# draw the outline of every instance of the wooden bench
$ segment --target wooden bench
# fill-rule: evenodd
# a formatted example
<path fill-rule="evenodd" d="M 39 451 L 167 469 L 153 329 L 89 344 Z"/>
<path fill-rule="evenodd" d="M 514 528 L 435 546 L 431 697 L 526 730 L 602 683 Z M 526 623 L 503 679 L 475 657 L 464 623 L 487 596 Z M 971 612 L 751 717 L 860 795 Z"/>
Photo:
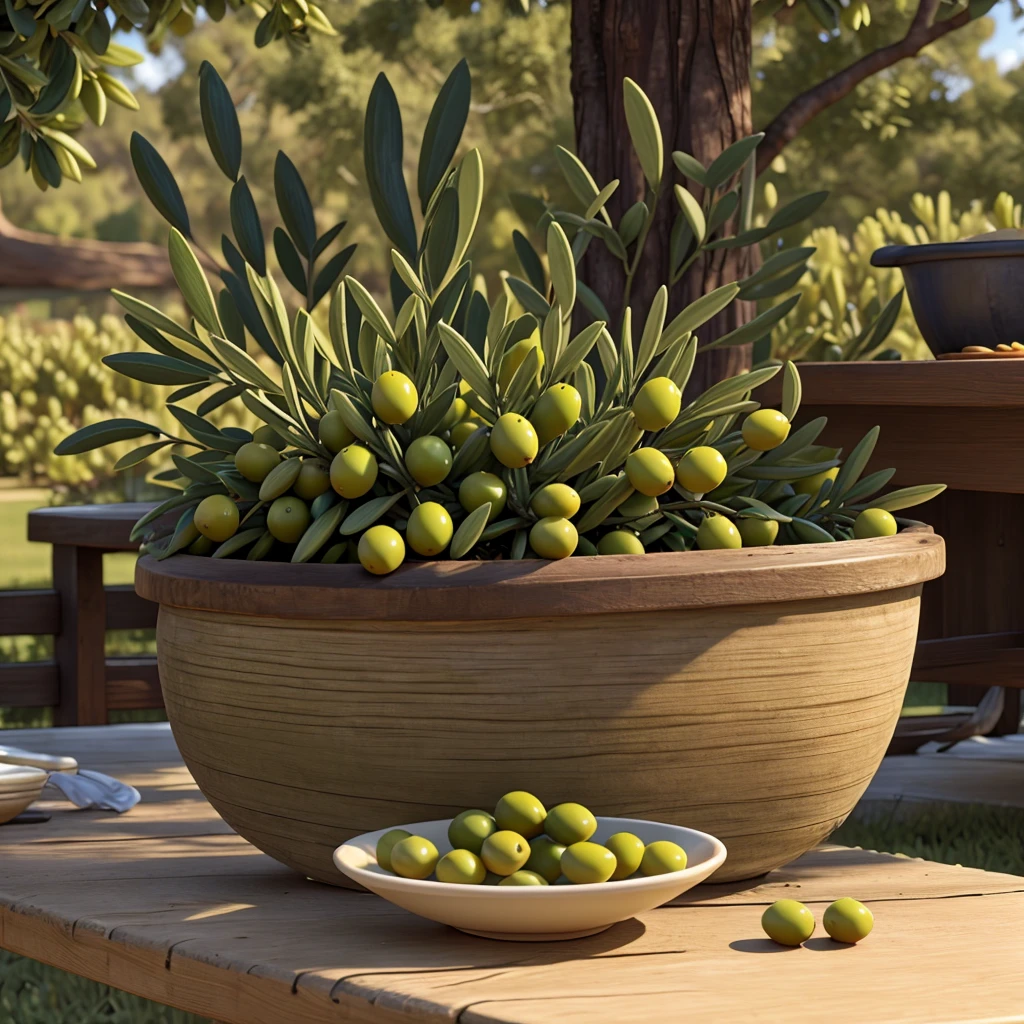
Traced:
<path fill-rule="evenodd" d="M 53 816 L 47 824 L 0 826 L 0 947 L 228 1024 L 327 1024 L 334 1021 L 379 1024 L 645 1024 L 655 1022 L 788 1024 L 839 1016 L 873 1024 L 981 1024 L 1024 1020 L 1024 878 L 837 847 L 822 848 L 757 881 L 699 887 L 675 902 L 587 939 L 550 943 L 513 943 L 474 938 L 408 914 L 376 897 L 306 881 L 266 857 L 229 830 L 193 785 L 165 725 L 15 732 L 10 742 L 72 757 L 139 787 L 144 801 L 123 817 L 42 804 Z M 807 903 L 820 924 L 803 948 L 783 948 L 765 938 L 758 923 L 765 907 L 783 896 Z M 848 894 L 872 906 L 875 931 L 859 946 L 840 946 L 823 934 L 820 917 L 830 901 Z"/>
<path fill-rule="evenodd" d="M 133 586 L 103 586 L 103 553 L 136 550 L 138 545 L 128 539 L 133 524 L 152 506 L 143 502 L 106 505 L 42 508 L 29 513 L 28 540 L 52 544 L 52 585 L 51 589 L 0 592 L 0 635 L 54 635 L 54 658 L 44 661 L 0 665 L 0 707 L 53 707 L 56 725 L 106 725 L 109 710 L 137 710 L 163 707 L 155 657 L 106 657 L 105 648 L 106 630 L 154 628 L 156 622 L 157 606 L 136 596 Z"/>

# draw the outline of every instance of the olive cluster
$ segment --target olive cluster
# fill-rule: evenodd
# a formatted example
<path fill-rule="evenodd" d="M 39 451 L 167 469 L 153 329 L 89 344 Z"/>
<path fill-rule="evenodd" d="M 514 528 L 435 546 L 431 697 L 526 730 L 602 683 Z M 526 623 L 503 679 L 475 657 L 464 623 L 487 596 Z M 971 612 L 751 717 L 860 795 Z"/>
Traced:
<path fill-rule="evenodd" d="M 512 790 L 499 800 L 492 814 L 480 809 L 466 810 L 451 820 L 447 835 L 453 849 L 442 856 L 431 841 L 402 829 L 391 829 L 379 839 L 376 849 L 377 866 L 407 878 L 425 880 L 433 876 L 439 882 L 454 884 L 495 884 L 503 886 L 546 886 L 563 880 L 575 884 L 592 884 L 623 880 L 635 874 L 656 875 L 686 869 L 686 850 L 672 842 L 661 840 L 646 843 L 631 832 L 616 832 L 601 844 L 591 841 L 597 829 L 596 817 L 584 806 L 575 802 L 560 803 L 549 811 L 533 793 Z"/>
<path fill-rule="evenodd" d="M 583 401 L 577 389 L 564 381 L 548 387 L 539 397 L 528 419 L 517 413 L 503 413 L 491 423 L 479 416 L 465 400 L 472 391 L 464 384 L 434 433 L 409 440 L 402 463 L 419 496 L 403 522 L 404 531 L 380 523 L 363 530 L 353 552 L 342 538 L 327 546 L 320 561 L 334 562 L 352 556 L 373 574 L 387 574 L 404 563 L 407 546 L 424 559 L 440 556 L 452 541 L 455 529 L 451 510 L 433 490 L 449 480 L 456 453 L 480 431 L 486 436 L 491 457 L 506 470 L 526 469 L 544 446 L 566 434 L 578 421 Z M 248 481 L 259 485 L 258 498 L 266 507 L 264 556 L 274 541 L 296 546 L 314 521 L 341 502 L 365 500 L 377 483 L 381 466 L 373 450 L 358 441 L 339 410 L 329 410 L 318 422 L 318 440 L 333 456 L 332 460 L 281 452 L 287 441 L 271 426 L 262 426 L 233 455 L 234 468 Z M 618 507 L 621 516 L 639 519 L 659 512 L 658 498 L 675 487 L 697 499 L 721 486 L 728 476 L 728 462 L 717 448 L 699 444 L 674 461 L 657 447 L 641 446 L 625 457 L 624 474 L 635 493 Z M 560 559 L 576 554 L 580 537 L 572 519 L 581 509 L 582 496 L 568 483 L 552 482 L 538 488 L 529 501 L 529 547 L 539 558 Z M 779 521 L 765 518 L 732 518 L 713 513 L 703 516 L 695 536 L 695 547 L 708 550 L 771 545 L 777 540 Z M 204 497 L 195 510 L 188 551 L 206 555 L 235 536 L 245 520 L 237 502 L 226 494 Z M 655 377 L 640 387 L 630 411 L 638 429 L 655 434 L 672 424 L 680 413 L 682 394 L 670 377 Z M 418 412 L 419 398 L 414 382 L 401 371 L 388 370 L 374 381 L 370 398 L 376 419 L 392 428 L 406 423 Z M 509 495 L 505 480 L 494 471 L 478 470 L 464 475 L 453 493 L 465 514 L 487 506 L 487 523 L 492 523 L 505 511 Z M 753 452 L 772 451 L 789 437 L 791 423 L 780 411 L 760 408 L 748 415 L 741 426 L 742 443 Z M 596 555 L 644 554 L 645 548 L 635 528 L 619 525 L 602 533 L 596 541 Z M 852 529 L 857 538 L 893 535 L 898 528 L 893 515 L 881 508 L 860 512 Z M 794 493 L 811 496 L 837 477 L 839 467 L 793 482 Z M 501 366 L 502 379 L 514 374 L 535 342 L 532 337 L 512 348 Z"/>

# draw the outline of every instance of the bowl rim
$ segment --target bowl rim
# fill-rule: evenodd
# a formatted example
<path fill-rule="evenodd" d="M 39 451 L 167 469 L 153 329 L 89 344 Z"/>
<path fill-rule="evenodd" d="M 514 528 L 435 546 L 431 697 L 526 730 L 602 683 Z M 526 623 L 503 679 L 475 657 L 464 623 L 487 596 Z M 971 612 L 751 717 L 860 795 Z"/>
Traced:
<path fill-rule="evenodd" d="M 447 893 L 472 893 L 495 899 L 522 898 L 546 898 L 542 895 L 551 889 L 568 898 L 568 893 L 591 894 L 595 892 L 607 892 L 611 883 L 620 891 L 626 886 L 630 892 L 641 892 L 665 887 L 668 879 L 683 880 L 699 872 L 709 874 L 720 867 L 727 859 L 727 849 L 722 841 L 711 834 L 683 826 L 643 819 L 596 816 L 598 823 L 612 823 L 627 831 L 626 826 L 655 825 L 711 842 L 714 852 L 712 856 L 694 864 L 688 862 L 686 869 L 657 875 L 625 879 L 615 882 L 538 886 L 509 886 L 457 883 L 441 883 L 437 881 L 404 878 L 395 874 L 381 874 L 353 865 L 342 866 L 342 852 L 350 848 L 355 849 L 361 841 L 373 840 L 394 829 L 414 830 L 426 826 L 448 825 L 452 818 L 393 825 L 354 837 L 334 850 L 331 858 L 338 870 L 370 889 L 369 881 L 383 879 L 389 890 L 399 892 L 416 892 L 435 891 L 440 899 Z"/>
<path fill-rule="evenodd" d="M 920 263 L 947 260 L 1024 256 L 1024 239 L 1000 239 L 988 241 L 978 239 L 916 245 L 893 245 L 881 247 L 873 252 L 870 261 L 873 267 L 896 267 Z"/>
<path fill-rule="evenodd" d="M 305 620 L 471 621 L 686 609 L 765 604 L 873 593 L 915 585 L 940 576 L 944 568 L 943 540 L 923 523 L 888 537 L 827 543 L 716 550 L 566 558 L 558 561 L 522 560 L 408 562 L 389 576 L 375 577 L 353 564 L 255 562 L 179 554 L 162 562 L 145 555 L 136 564 L 137 594 L 163 606 L 244 616 Z"/>

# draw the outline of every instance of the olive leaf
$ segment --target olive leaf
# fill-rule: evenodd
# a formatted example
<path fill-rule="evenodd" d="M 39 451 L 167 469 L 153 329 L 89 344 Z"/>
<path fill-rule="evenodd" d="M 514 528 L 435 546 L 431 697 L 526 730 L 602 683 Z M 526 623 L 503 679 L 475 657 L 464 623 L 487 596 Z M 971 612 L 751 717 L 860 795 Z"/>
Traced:
<path fill-rule="evenodd" d="M 599 499 L 595 501 L 578 521 L 577 528 L 580 533 L 584 533 L 600 525 L 606 518 L 635 492 L 627 476 L 623 475 L 616 480 Z"/>
<path fill-rule="evenodd" d="M 645 176 L 651 189 L 656 192 L 661 180 L 664 162 L 664 150 L 660 126 L 654 109 L 649 99 L 636 82 L 627 77 L 623 82 L 623 92 L 626 121 L 633 146 Z"/>
<path fill-rule="evenodd" d="M 450 545 L 450 557 L 454 559 L 460 558 L 471 550 L 480 539 L 486 527 L 491 510 L 490 503 L 485 503 L 477 508 L 466 517 L 455 532 Z"/>
<path fill-rule="evenodd" d="M 334 534 L 338 528 L 347 507 L 345 503 L 335 505 L 315 519 L 306 530 L 293 551 L 291 559 L 291 563 L 301 563 L 308 562 L 327 542 Z"/>
<path fill-rule="evenodd" d="M 682 212 L 694 236 L 698 242 L 703 241 L 708 231 L 708 226 L 702 208 L 693 195 L 680 184 L 676 184 L 673 191 Z"/>
<path fill-rule="evenodd" d="M 395 94 L 384 72 L 378 75 L 370 94 L 364 124 L 364 156 L 368 187 L 378 219 L 388 237 L 407 259 L 414 260 L 417 247 L 415 226 L 408 194 L 402 174 L 403 162 L 403 140 L 401 115 Z"/>
<path fill-rule="evenodd" d="M 553 222 L 548 226 L 547 239 L 547 251 L 553 288 L 563 316 L 567 317 L 571 314 L 576 298 L 576 273 L 575 262 L 572 251 L 564 231 L 559 224 Z"/>
<path fill-rule="evenodd" d="M 210 367 L 207 371 L 196 367 L 193 363 L 172 357 L 150 353 L 121 353 L 109 355 L 102 358 L 104 364 L 127 377 L 154 385 L 175 386 L 209 380 L 211 374 L 217 374 L 216 368 Z"/>
<path fill-rule="evenodd" d="M 350 513 L 340 525 L 339 531 L 342 536 L 346 536 L 361 533 L 375 522 L 405 496 L 405 490 L 395 494 L 385 495 L 370 499 Z"/>
<path fill-rule="evenodd" d="M 469 112 L 471 93 L 471 80 L 467 61 L 463 58 L 452 70 L 435 100 L 425 127 L 419 160 L 417 183 L 422 212 L 426 213 L 428 205 L 457 150 Z"/>
<path fill-rule="evenodd" d="M 158 427 L 132 418 L 117 418 L 82 427 L 57 444 L 54 450 L 58 456 L 81 454 L 111 444 L 144 436 L 148 434 L 159 435 L 165 433 Z"/>
<path fill-rule="evenodd" d="M 201 115 L 204 129 L 211 152 L 222 171 L 233 182 L 237 180 L 242 159 L 242 144 L 240 128 L 233 101 L 225 84 L 211 64 L 204 60 L 199 70 Z"/>
<path fill-rule="evenodd" d="M 930 500 L 947 489 L 945 484 L 936 484 L 934 485 L 918 485 L 904 488 L 893 491 L 879 499 L 873 499 L 870 503 L 870 507 L 883 509 L 892 512 L 911 507 Z"/>
<path fill-rule="evenodd" d="M 168 248 L 172 271 L 179 288 L 196 320 L 211 333 L 223 333 L 211 287 L 202 267 L 183 234 L 172 227 L 169 238 Z"/>
<path fill-rule="evenodd" d="M 449 358 L 455 365 L 459 372 L 476 394 L 485 402 L 493 407 L 497 401 L 494 389 L 486 368 L 479 356 L 469 343 L 446 323 L 438 324 L 441 342 Z"/>
<path fill-rule="evenodd" d="M 262 537 L 265 531 L 265 527 L 257 526 L 238 532 L 219 545 L 212 553 L 211 558 L 227 558 L 242 551 L 242 550 Z"/>
<path fill-rule="evenodd" d="M 299 251 L 309 258 L 316 243 L 316 227 L 314 214 L 307 190 L 301 176 L 290 159 L 282 152 L 278 152 L 275 162 L 274 175 L 275 197 L 286 229 Z"/>
<path fill-rule="evenodd" d="M 170 170 L 151 143 L 137 132 L 133 132 L 130 141 L 130 154 L 137 177 L 151 203 L 171 226 L 186 236 L 190 235 L 189 217 L 180 190 Z"/>
<path fill-rule="evenodd" d="M 783 385 L 783 391 L 781 411 L 786 418 L 791 421 L 795 418 L 800 406 L 802 394 L 802 383 L 794 362 L 788 361 L 784 364 Z"/>
<path fill-rule="evenodd" d="M 354 299 L 366 321 L 378 335 L 392 345 L 397 342 L 391 325 L 370 292 L 352 276 L 346 276 L 345 281 L 346 287 Z"/>

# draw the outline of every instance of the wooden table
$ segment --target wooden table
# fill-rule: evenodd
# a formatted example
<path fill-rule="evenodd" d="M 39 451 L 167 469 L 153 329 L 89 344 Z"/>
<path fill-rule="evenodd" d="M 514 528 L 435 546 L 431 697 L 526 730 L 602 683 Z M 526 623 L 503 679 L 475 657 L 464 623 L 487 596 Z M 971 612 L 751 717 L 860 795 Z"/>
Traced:
<path fill-rule="evenodd" d="M 946 540 L 946 575 L 924 587 L 920 633 L 913 678 L 950 684 L 949 704 L 976 704 L 985 686 L 1009 687 L 996 733 L 1016 732 L 1021 714 L 1020 688 L 1024 686 L 1024 460 L 1024 359 L 800 364 L 803 398 L 798 424 L 823 415 L 829 418 L 821 443 L 842 447 L 847 454 L 873 425 L 882 430 L 867 472 L 894 466 L 892 487 L 942 482 L 950 488 L 938 498 L 903 514 L 929 523 Z M 780 376 L 759 391 L 770 405 L 781 397 Z"/>
<path fill-rule="evenodd" d="M 10 741 L 40 750 L 73 754 L 85 765 L 117 775 L 143 790 L 143 803 L 125 816 L 54 808 L 49 824 L 0 827 L 0 946 L 91 978 L 231 1024 L 297 1024 L 346 1021 L 398 1024 L 403 1022 L 628 1024 L 632 1022 L 787 1022 L 841 1015 L 873 1024 L 990 1024 L 1024 1020 L 1024 879 L 835 847 L 818 850 L 755 884 L 701 887 L 678 902 L 588 939 L 552 944 L 518 944 L 476 939 L 409 915 L 374 897 L 304 881 L 257 852 L 224 825 L 193 785 L 165 726 L 135 725 L 14 733 Z M 873 905 L 876 931 L 859 947 L 839 946 L 820 933 L 799 949 L 783 949 L 764 939 L 758 924 L 764 906 L 783 896 L 802 899 L 820 916 L 828 902 L 849 893 Z"/>

